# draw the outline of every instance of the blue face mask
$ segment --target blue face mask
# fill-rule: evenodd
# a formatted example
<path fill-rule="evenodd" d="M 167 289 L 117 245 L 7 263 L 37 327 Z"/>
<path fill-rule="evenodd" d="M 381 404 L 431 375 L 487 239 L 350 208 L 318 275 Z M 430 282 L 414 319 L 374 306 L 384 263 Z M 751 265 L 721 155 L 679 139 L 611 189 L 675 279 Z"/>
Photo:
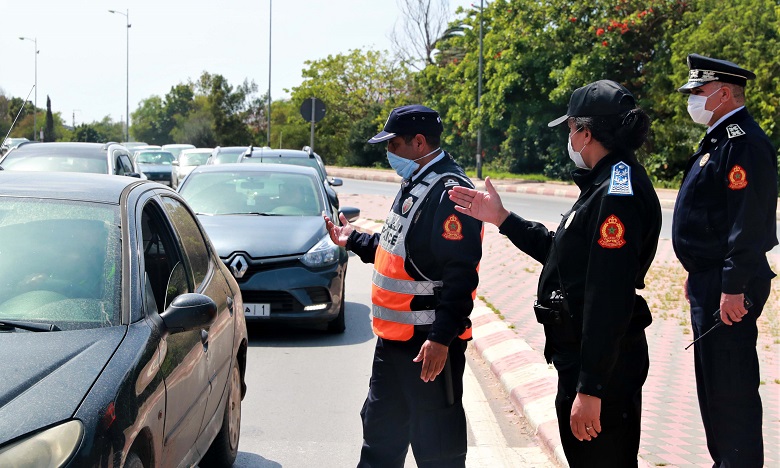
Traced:
<path fill-rule="evenodd" d="M 401 177 L 404 179 L 410 179 L 420 166 L 416 161 L 424 158 L 440 150 L 440 148 L 438 148 L 421 157 L 411 160 L 401 157 L 387 150 L 387 158 L 390 165 L 396 172 Z"/>

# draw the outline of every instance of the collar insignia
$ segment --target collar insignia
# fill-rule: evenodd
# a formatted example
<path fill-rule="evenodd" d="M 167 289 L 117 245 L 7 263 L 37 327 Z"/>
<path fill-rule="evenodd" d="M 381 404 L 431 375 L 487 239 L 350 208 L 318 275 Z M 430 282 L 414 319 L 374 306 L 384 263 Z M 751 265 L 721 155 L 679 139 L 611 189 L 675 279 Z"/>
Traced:
<path fill-rule="evenodd" d="M 462 230 L 462 225 L 458 217 L 454 214 L 451 214 L 445 221 L 443 225 L 443 230 L 442 237 L 447 240 L 459 241 L 463 239 Z"/>
<path fill-rule="evenodd" d="M 602 247 L 613 249 L 620 248 L 627 243 L 624 239 L 625 227 L 619 219 L 618 217 L 613 214 L 607 217 L 607 218 L 601 226 L 600 231 L 601 236 L 597 243 Z"/>
<path fill-rule="evenodd" d="M 710 153 L 705 153 L 707 154 L 703 155 L 701 159 L 700 158 L 699 166 L 702 167 L 709 161 L 710 157 Z"/>
<path fill-rule="evenodd" d="M 728 137 L 729 139 L 741 136 L 746 134 L 741 128 L 738 124 L 732 124 L 727 127 L 727 131 Z"/>
<path fill-rule="evenodd" d="M 402 214 L 407 214 L 413 205 L 413 198 L 410 196 L 403 202 L 402 207 Z"/>
<path fill-rule="evenodd" d="M 608 195 L 629 196 L 633 196 L 633 191 L 631 181 L 631 167 L 622 161 L 612 166 L 610 185 L 608 191 Z"/>

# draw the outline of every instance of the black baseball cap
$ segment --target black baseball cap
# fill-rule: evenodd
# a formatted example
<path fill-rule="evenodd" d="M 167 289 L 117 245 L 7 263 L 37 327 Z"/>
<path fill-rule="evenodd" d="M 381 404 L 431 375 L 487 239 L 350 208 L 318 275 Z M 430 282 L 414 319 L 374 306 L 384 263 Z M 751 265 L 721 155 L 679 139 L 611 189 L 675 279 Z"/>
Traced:
<path fill-rule="evenodd" d="M 706 57 L 698 54 L 691 54 L 687 56 L 687 62 L 689 69 L 689 75 L 688 82 L 677 90 L 682 93 L 690 94 L 692 89 L 699 87 L 709 82 L 716 81 L 734 84 L 745 87 L 748 80 L 755 79 L 756 75 L 752 72 L 741 67 L 730 61 L 723 60 Z"/>
<path fill-rule="evenodd" d="M 392 110 L 384 126 L 383 130 L 369 140 L 368 143 L 373 144 L 380 143 L 393 138 L 398 135 L 415 135 L 419 134 L 431 136 L 440 136 L 443 130 L 443 126 L 439 114 L 435 111 L 427 107 L 416 104 L 398 107 Z"/>
<path fill-rule="evenodd" d="M 636 102 L 632 94 L 624 87 L 618 83 L 610 80 L 600 80 L 577 89 L 572 93 L 566 114 L 548 123 L 549 127 L 557 126 L 571 117 L 583 117 L 617 115 L 635 108 Z"/>

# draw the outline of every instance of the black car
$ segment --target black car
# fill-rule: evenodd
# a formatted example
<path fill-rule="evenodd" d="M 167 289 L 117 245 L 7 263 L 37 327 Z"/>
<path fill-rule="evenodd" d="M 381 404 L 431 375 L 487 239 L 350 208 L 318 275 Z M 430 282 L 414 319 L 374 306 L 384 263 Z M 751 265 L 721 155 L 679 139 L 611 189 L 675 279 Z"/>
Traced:
<path fill-rule="evenodd" d="M 331 219 L 338 220 L 338 214 L 328 202 L 318 174 L 313 168 L 288 165 L 250 164 L 200 165 L 192 171 L 179 188 L 181 194 L 195 211 L 215 246 L 220 257 L 237 279 L 244 301 L 245 314 L 248 321 L 278 321 L 304 323 L 326 323 L 329 331 L 339 333 L 345 330 L 344 294 L 348 255 L 345 249 L 334 244 L 327 233 L 322 213 L 327 213 Z M 355 220 L 360 214 L 356 208 L 341 208 L 349 220 Z"/>
<path fill-rule="evenodd" d="M 123 175 L 140 178 L 145 178 L 133 163 L 130 153 L 125 147 L 116 143 L 50 142 L 26 142 L 8 152 L 0 161 L 0 166 L 6 171 L 36 171 L 79 172 L 103 174 Z"/>
<path fill-rule="evenodd" d="M 138 467 L 167 466 L 232 466 L 239 443 L 241 401 L 246 392 L 245 382 L 247 335 L 240 290 L 185 202 L 172 189 L 145 180 L 90 174 L 0 172 L 0 402 L 0 466 Z"/>
<path fill-rule="evenodd" d="M 240 160 L 240 162 L 249 163 L 284 164 L 303 166 L 315 168 L 323 184 L 331 204 L 337 209 L 339 208 L 339 201 L 338 196 L 333 187 L 337 187 L 342 185 L 343 181 L 338 178 L 328 177 L 325 168 L 322 158 L 309 147 L 305 146 L 302 150 L 282 149 L 273 149 L 269 147 L 254 148 L 250 147 L 251 151 L 247 151 Z"/>
<path fill-rule="evenodd" d="M 133 160 L 139 170 L 145 174 L 148 179 L 165 185 L 172 186 L 172 163 L 176 160 L 173 154 L 167 151 L 151 149 L 143 149 L 136 151 L 133 155 Z"/>

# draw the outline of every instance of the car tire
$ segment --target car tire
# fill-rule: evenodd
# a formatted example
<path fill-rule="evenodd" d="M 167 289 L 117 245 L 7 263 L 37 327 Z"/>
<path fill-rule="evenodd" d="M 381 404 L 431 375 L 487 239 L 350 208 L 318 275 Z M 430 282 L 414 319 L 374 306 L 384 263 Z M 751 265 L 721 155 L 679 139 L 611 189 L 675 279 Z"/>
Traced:
<path fill-rule="evenodd" d="M 345 329 L 345 283 L 342 290 L 341 302 L 338 314 L 336 318 L 331 321 L 327 323 L 327 332 L 336 334 L 339 333 L 344 333 Z"/>
<path fill-rule="evenodd" d="M 237 456 L 240 436 L 241 408 L 241 396 L 242 390 L 240 370 L 236 360 L 230 374 L 230 386 L 221 428 L 199 465 L 203 467 L 212 467 L 225 468 L 233 466 Z"/>
<path fill-rule="evenodd" d="M 138 455 L 134 452 L 129 452 L 125 460 L 124 468 L 145 468 L 144 464 Z"/>

